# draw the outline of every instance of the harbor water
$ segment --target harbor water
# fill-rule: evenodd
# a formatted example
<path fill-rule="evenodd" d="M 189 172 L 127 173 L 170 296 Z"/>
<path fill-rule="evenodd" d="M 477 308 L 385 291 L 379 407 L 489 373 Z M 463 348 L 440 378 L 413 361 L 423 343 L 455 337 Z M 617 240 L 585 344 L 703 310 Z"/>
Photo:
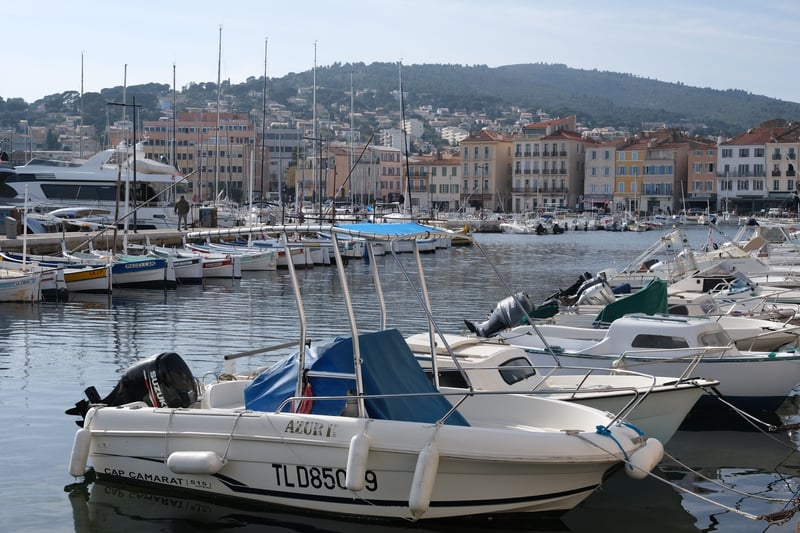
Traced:
<path fill-rule="evenodd" d="M 171 291 L 115 290 L 113 297 L 72 295 L 67 303 L 0 304 L 0 409 L 4 458 L 0 472 L 0 532 L 159 531 L 500 531 L 796 532 L 799 514 L 778 525 L 752 518 L 793 508 L 800 484 L 800 458 L 797 435 L 726 429 L 679 431 L 666 447 L 668 457 L 654 472 L 660 477 L 634 481 L 619 473 L 574 510 L 557 519 L 464 520 L 411 523 L 385 523 L 333 518 L 282 509 L 234 504 L 140 486 L 106 482 L 82 483 L 68 474 L 67 468 L 75 427 L 74 418 L 64 414 L 93 384 L 102 396 L 108 393 L 125 369 L 144 357 L 161 352 L 177 352 L 198 376 L 266 365 L 291 352 L 288 348 L 224 362 L 224 355 L 277 345 L 299 338 L 298 313 L 288 271 L 245 273 L 241 280 L 207 280 L 203 286 L 181 286 Z M 464 319 L 482 320 L 509 291 L 527 291 L 537 304 L 560 288 L 568 288 L 580 274 L 628 264 L 664 232 L 569 232 L 559 235 L 480 234 L 476 236 L 502 281 L 475 247 L 455 247 L 422 256 L 433 313 L 444 332 L 464 332 Z M 308 325 L 307 338 L 315 340 L 350 333 L 336 268 L 317 267 L 298 271 Z M 404 274 L 414 269 L 412 254 L 402 254 L 398 263 L 391 255 L 375 258 L 382 277 L 389 325 L 408 335 L 425 330 L 428 322 Z M 346 269 L 359 328 L 364 331 L 380 328 L 380 310 L 366 260 L 350 260 Z M 779 413 L 786 424 L 800 421 L 797 405 L 789 398 Z M 707 228 L 686 227 L 691 243 L 698 246 L 707 240 Z"/>

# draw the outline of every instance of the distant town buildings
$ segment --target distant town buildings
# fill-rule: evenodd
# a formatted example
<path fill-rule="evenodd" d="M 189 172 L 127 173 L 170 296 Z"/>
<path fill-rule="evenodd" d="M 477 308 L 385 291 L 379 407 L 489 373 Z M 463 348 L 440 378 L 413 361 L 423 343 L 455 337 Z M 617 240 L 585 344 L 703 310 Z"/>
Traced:
<path fill-rule="evenodd" d="M 146 156 L 175 166 L 187 179 L 177 187 L 198 203 L 224 197 L 241 203 L 248 200 L 356 204 L 403 202 L 422 213 L 458 211 L 522 213 L 565 209 L 666 215 L 693 210 L 747 213 L 786 207 L 799 188 L 797 160 L 800 149 L 800 125 L 779 118 L 759 124 L 731 138 L 701 138 L 686 134 L 684 124 L 651 123 L 636 133 L 605 127 L 586 128 L 575 115 L 552 117 L 542 110 L 508 109 L 495 119 L 478 112 L 421 105 L 407 116 L 395 110 L 374 110 L 355 113 L 343 102 L 328 112 L 319 106 L 317 122 L 297 116 L 293 106 L 310 106 L 310 88 L 304 87 L 285 106 L 271 101 L 262 112 L 229 112 L 236 100 L 230 97 L 222 101 L 217 114 L 216 102 L 173 114 L 171 98 L 159 99 L 162 119 L 143 121 L 137 133 Z M 35 156 L 66 160 L 87 158 L 104 146 L 133 141 L 133 117 L 122 115 L 101 133 L 81 124 L 80 117 L 70 115 L 54 127 L 33 126 L 24 121 L 0 134 L 3 149 L 18 166 Z M 379 127 L 368 138 L 352 123 L 363 119 Z"/>

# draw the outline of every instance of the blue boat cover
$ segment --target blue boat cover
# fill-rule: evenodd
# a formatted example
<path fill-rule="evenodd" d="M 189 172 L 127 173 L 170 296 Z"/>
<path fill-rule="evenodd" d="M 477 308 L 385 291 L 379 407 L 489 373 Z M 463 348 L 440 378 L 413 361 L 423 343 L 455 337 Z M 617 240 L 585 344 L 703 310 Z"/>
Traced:
<path fill-rule="evenodd" d="M 441 237 L 448 235 L 439 229 L 421 225 L 413 222 L 405 222 L 403 223 L 387 223 L 383 224 L 365 223 L 343 224 L 337 226 L 332 230 L 337 232 L 365 238 L 384 239 L 390 238 L 434 237 L 438 236 Z"/>
<path fill-rule="evenodd" d="M 365 398 L 365 407 L 370 418 L 414 422 L 435 423 L 453 407 L 446 397 L 438 394 L 398 330 L 391 329 L 377 332 L 358 335 L 361 358 L 361 371 L 365 396 L 425 393 L 435 393 L 430 395 L 391 397 Z M 278 362 L 258 376 L 244 391 L 245 408 L 257 411 L 275 411 L 282 402 L 295 394 L 299 354 L 295 353 Z M 308 370 L 354 374 L 352 337 L 339 338 L 317 350 L 311 349 L 305 351 L 305 367 Z M 348 391 L 355 391 L 355 382 L 352 378 L 308 377 L 314 397 L 327 396 L 340 396 L 338 400 L 313 400 L 311 414 L 339 416 L 344 410 Z M 468 426 L 468 422 L 457 412 L 447 418 L 446 424 Z M 283 411 L 289 411 L 292 404 L 287 404 Z"/>

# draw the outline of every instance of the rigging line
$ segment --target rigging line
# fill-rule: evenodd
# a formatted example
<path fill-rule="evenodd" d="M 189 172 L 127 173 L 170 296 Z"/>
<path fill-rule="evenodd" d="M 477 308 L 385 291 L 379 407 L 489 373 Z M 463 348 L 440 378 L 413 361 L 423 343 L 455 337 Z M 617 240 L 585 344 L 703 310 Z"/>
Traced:
<path fill-rule="evenodd" d="M 338 195 L 338 192 L 341 192 L 344 188 L 355 169 L 358 164 L 362 158 L 367 149 L 372 142 L 374 138 L 374 132 L 370 137 L 368 141 L 361 151 L 357 159 L 353 162 L 351 167 L 347 175 L 343 181 L 337 192 L 334 196 L 334 198 Z"/>
<path fill-rule="evenodd" d="M 710 504 L 725 510 L 755 521 L 757 520 L 764 519 L 764 515 L 758 516 L 725 505 L 700 494 L 693 492 L 687 488 L 681 486 L 657 475 L 650 471 L 645 474 L 657 480 L 670 486 L 675 489 L 684 493 L 700 499 Z M 603 451 L 634 468 L 639 468 L 625 459 L 621 459 L 615 454 L 607 450 L 598 444 L 580 434 L 575 434 L 576 437 Z M 778 502 L 782 503 L 783 499 Z M 664 455 L 668 455 L 665 451 Z"/>
<path fill-rule="evenodd" d="M 70 253 L 77 251 L 85 245 L 92 243 L 96 239 L 110 229 L 118 228 L 119 223 L 125 220 L 129 216 L 137 212 L 140 208 L 144 207 L 151 202 L 156 199 L 164 193 L 169 191 L 176 187 L 179 184 L 190 178 L 197 171 L 193 171 L 181 177 L 167 187 L 152 196 L 121 217 L 116 220 L 110 225 L 99 231 L 94 235 L 83 241 L 76 247 L 71 250 Z"/>

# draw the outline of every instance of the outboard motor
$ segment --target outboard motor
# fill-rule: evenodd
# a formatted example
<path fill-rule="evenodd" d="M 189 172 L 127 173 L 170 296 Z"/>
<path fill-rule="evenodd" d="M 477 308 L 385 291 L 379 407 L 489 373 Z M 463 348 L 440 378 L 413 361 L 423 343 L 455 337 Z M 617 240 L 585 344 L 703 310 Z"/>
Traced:
<path fill-rule="evenodd" d="M 479 337 L 489 337 L 503 329 L 513 327 L 519 325 L 523 317 L 532 312 L 536 308 L 529 295 L 523 292 L 519 292 L 500 301 L 485 321 L 481 323 L 465 320 L 465 323 L 468 329 Z"/>
<path fill-rule="evenodd" d="M 88 400 L 81 400 L 72 408 L 65 412 L 70 415 L 79 415 L 84 418 L 92 404 L 99 404 L 110 406 L 118 406 L 138 401 L 154 407 L 186 408 L 198 400 L 198 384 L 191 371 L 182 358 L 177 353 L 165 352 L 147 358 L 128 368 L 114 388 L 106 397 L 101 399 L 93 385 L 84 390 Z M 82 420 L 77 424 L 82 427 Z"/>

